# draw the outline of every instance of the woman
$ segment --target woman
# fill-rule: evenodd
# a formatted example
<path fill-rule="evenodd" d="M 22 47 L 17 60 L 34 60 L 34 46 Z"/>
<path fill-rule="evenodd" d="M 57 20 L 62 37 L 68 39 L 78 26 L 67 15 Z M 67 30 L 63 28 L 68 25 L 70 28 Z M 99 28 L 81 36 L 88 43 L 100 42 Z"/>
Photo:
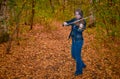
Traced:
<path fill-rule="evenodd" d="M 81 58 L 81 51 L 83 44 L 84 41 L 83 36 L 82 34 L 86 27 L 86 23 L 84 19 L 81 18 L 83 18 L 83 14 L 82 10 L 78 9 L 75 11 L 75 18 L 72 19 L 68 21 L 65 21 L 63 24 L 63 26 L 67 26 L 71 25 L 71 29 L 72 28 L 70 33 L 69 38 L 71 37 L 72 39 L 71 54 L 73 59 L 75 59 L 76 63 L 76 69 L 75 76 L 82 74 L 82 69 L 86 67 L 86 66 L 83 62 Z M 77 23 L 72 23 L 78 20 L 80 20 L 80 19 L 82 20 Z"/>

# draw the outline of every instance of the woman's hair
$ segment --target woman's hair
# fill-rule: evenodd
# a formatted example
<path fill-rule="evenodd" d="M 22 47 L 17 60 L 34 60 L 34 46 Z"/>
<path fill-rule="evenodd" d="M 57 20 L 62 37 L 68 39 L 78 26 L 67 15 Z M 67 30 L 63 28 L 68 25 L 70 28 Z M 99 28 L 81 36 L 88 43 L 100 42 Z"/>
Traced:
<path fill-rule="evenodd" d="M 76 9 L 74 13 L 78 12 L 79 14 L 79 16 L 80 14 L 82 18 L 83 16 L 83 11 L 80 9 Z"/>

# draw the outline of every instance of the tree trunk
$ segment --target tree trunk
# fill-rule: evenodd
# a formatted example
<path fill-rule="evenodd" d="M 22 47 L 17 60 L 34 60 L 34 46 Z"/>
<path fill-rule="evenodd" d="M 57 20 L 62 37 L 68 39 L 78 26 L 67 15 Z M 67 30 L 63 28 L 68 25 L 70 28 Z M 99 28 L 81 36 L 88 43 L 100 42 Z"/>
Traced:
<path fill-rule="evenodd" d="M 52 0 L 49 0 L 51 8 L 52 8 L 52 13 L 54 13 L 54 6 Z"/>
<path fill-rule="evenodd" d="M 7 19 L 7 0 L 3 0 L 0 4 L 1 4 L 0 7 L 0 23 L 1 21 L 0 27 L 3 27 L 5 33 L 6 31 L 7 33 L 7 27 L 6 23 Z"/>
<path fill-rule="evenodd" d="M 31 14 L 32 12 L 31 19 L 30 30 L 32 30 L 33 26 L 33 21 L 35 13 L 35 0 L 32 0 L 32 10 Z"/>
<path fill-rule="evenodd" d="M 8 18 L 7 13 L 7 0 L 4 0 L 0 1 L 0 43 L 7 41 L 9 37 L 7 25 L 7 16 Z"/>
<path fill-rule="evenodd" d="M 74 11 L 75 13 L 76 4 L 75 0 L 74 1 Z"/>
<path fill-rule="evenodd" d="M 114 15 L 111 10 L 110 12 L 112 16 L 110 18 L 110 21 L 112 25 L 116 25 L 116 20 L 113 16 Z M 112 7 L 116 4 L 112 1 L 114 0 L 108 0 L 108 3 L 109 7 Z"/>
<path fill-rule="evenodd" d="M 108 5 L 111 6 L 109 7 L 114 6 L 114 4 L 113 0 L 108 0 Z"/>
<path fill-rule="evenodd" d="M 23 10 L 26 3 L 27 2 L 24 2 L 19 12 L 15 17 L 16 28 L 15 29 L 11 35 L 11 37 L 9 39 L 8 45 L 6 49 L 6 53 L 9 54 L 11 47 L 13 37 L 16 32 L 17 36 L 16 37 L 18 41 L 17 43 L 19 46 L 19 38 L 18 40 L 19 36 L 19 26 L 20 16 Z"/>
<path fill-rule="evenodd" d="M 95 25 L 95 17 L 93 12 L 94 12 L 93 8 L 91 8 L 89 9 L 89 13 L 91 16 L 89 19 L 89 23 L 88 27 L 94 27 Z M 90 0 L 90 4 L 91 6 L 95 3 L 94 2 L 93 0 Z"/>
<path fill-rule="evenodd" d="M 65 0 L 63 0 L 63 14 L 65 10 L 65 7 L 66 3 L 65 5 Z"/>

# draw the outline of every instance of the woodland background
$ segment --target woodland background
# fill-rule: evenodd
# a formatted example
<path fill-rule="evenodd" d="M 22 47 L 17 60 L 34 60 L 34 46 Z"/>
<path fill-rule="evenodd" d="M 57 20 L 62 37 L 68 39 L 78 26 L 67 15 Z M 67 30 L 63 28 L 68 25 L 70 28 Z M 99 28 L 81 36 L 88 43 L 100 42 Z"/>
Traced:
<path fill-rule="evenodd" d="M 120 63 L 119 65 L 120 59 L 120 8 L 120 0 L 0 0 L 0 79 L 119 79 L 120 77 Z M 62 27 L 63 22 L 70 19 L 74 17 L 74 12 L 76 8 L 81 8 L 84 13 L 84 17 L 92 15 L 93 17 L 87 19 L 87 27 L 84 33 L 85 42 L 83 48 L 83 52 L 82 56 L 85 63 L 86 63 L 87 67 L 84 71 L 83 75 L 76 77 L 73 74 L 75 70 L 75 63 L 72 59 L 70 53 L 70 48 L 71 40 L 67 40 L 68 34 L 69 36 L 70 27 Z"/>

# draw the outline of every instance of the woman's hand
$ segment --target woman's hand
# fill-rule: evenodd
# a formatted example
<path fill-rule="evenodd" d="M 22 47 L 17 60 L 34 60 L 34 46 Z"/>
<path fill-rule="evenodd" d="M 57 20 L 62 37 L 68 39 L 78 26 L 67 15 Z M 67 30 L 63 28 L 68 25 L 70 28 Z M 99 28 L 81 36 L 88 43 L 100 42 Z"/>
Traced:
<path fill-rule="evenodd" d="M 79 29 L 81 29 L 82 30 L 84 26 L 81 22 L 79 25 Z"/>
<path fill-rule="evenodd" d="M 65 22 L 64 21 L 63 26 L 67 26 L 68 24 L 69 23 Z"/>

